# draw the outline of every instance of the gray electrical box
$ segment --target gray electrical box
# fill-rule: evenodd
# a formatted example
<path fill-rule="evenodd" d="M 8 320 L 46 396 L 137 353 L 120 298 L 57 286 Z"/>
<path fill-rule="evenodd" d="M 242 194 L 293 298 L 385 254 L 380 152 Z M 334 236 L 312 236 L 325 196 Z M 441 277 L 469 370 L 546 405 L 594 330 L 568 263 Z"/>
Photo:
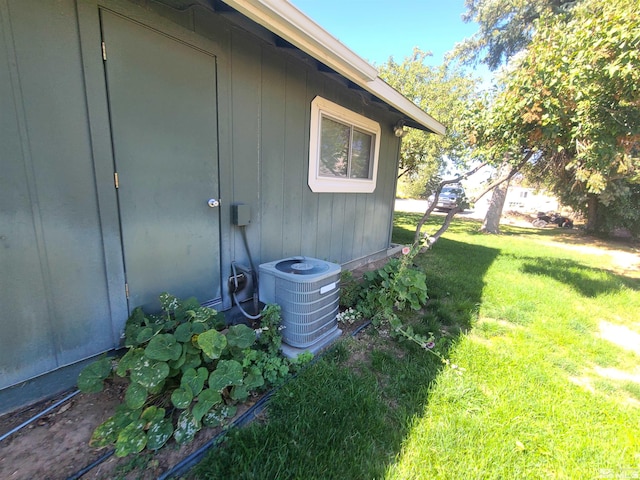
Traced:
<path fill-rule="evenodd" d="M 245 204 L 232 204 L 232 221 L 233 225 L 240 226 L 245 226 L 249 224 L 251 219 L 251 213 L 250 206 Z"/>

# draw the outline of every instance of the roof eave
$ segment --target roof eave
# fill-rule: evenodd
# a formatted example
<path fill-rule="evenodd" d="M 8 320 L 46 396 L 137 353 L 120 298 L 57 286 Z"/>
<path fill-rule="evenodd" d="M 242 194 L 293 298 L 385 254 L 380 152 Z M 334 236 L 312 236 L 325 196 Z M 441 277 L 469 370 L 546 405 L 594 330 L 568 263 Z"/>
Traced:
<path fill-rule="evenodd" d="M 227 4 L 252 20 L 266 28 L 353 82 L 365 90 L 379 98 L 427 130 L 444 136 L 446 129 L 443 125 L 418 107 L 412 102 L 379 78 L 377 70 L 290 3 L 282 0 L 222 0 Z"/>

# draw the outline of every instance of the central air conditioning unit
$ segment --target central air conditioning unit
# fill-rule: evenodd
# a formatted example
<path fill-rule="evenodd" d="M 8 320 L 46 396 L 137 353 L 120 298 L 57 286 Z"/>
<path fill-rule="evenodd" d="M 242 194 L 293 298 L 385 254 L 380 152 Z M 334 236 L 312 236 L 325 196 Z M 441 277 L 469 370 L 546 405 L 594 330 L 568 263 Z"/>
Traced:
<path fill-rule="evenodd" d="M 315 354 L 340 336 L 342 332 L 337 328 L 337 316 L 339 309 L 340 281 L 341 267 L 337 264 L 308 257 L 291 257 L 259 265 L 259 299 L 266 304 L 278 304 L 281 308 L 282 323 L 283 353 L 290 358 L 303 351 L 309 351 Z"/>

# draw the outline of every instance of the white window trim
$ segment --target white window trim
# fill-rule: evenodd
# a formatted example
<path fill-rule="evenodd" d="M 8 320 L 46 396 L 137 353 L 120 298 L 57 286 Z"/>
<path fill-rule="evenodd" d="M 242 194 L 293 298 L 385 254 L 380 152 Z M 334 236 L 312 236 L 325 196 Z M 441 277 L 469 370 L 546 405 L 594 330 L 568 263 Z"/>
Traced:
<path fill-rule="evenodd" d="M 311 105 L 310 137 L 309 148 L 309 165 L 308 184 L 313 192 L 322 193 L 373 193 L 376 187 L 381 130 L 379 123 L 345 108 L 319 96 L 314 98 Z M 335 178 L 319 176 L 320 148 L 320 129 L 322 116 L 326 116 L 355 127 L 374 136 L 375 140 L 372 163 L 372 179 Z"/>

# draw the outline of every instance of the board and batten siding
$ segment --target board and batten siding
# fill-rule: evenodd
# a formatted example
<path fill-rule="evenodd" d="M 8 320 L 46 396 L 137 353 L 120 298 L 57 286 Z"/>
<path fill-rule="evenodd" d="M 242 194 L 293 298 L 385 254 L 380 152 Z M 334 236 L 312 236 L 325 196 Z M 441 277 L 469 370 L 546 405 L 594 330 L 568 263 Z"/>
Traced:
<path fill-rule="evenodd" d="M 258 28 L 250 34 L 220 14 L 199 6 L 181 12 L 150 1 L 100 0 L 0 0 L 0 287 L 0 400 L 10 387 L 18 403 L 28 402 L 22 383 L 118 347 L 127 312 L 117 196 L 114 186 L 107 92 L 100 50 L 99 8 L 103 8 L 145 24 L 190 45 L 203 41 L 215 54 L 218 91 L 218 165 L 221 203 L 220 225 L 222 304 L 215 308 L 223 310 L 232 307 L 225 281 L 231 273 L 231 262 L 250 265 L 240 230 L 231 224 L 231 203 L 243 203 L 251 206 L 251 222 L 245 229 L 254 264 L 295 255 L 305 255 L 344 264 L 385 252 L 390 243 L 399 143 L 391 129 L 398 117 L 382 107 L 368 104 L 356 89 L 350 90 L 343 82 L 319 72 L 314 61 L 297 58 L 269 43 L 272 34 Z M 377 186 L 371 194 L 313 193 L 307 185 L 311 102 L 318 95 L 380 122 L 382 133 Z M 60 389 L 73 385 L 74 373 L 50 387 Z"/>
<path fill-rule="evenodd" d="M 0 205 L 0 302 L 2 313 L 0 324 L 0 388 L 71 363 L 112 347 L 120 335 L 112 329 L 111 314 L 105 286 L 106 272 L 92 158 L 75 4 L 73 0 L 31 2 L 2 0 L 0 4 L 0 141 L 1 148 Z"/>
<path fill-rule="evenodd" d="M 223 201 L 249 204 L 252 212 L 251 224 L 246 227 L 249 247 L 256 262 L 266 262 L 295 255 L 306 255 L 343 264 L 385 251 L 389 248 L 400 141 L 392 132 L 393 116 L 380 107 L 368 106 L 358 93 L 275 47 L 235 27 L 229 29 L 230 106 L 232 191 L 222 193 Z M 319 95 L 381 123 L 382 134 L 377 187 L 372 194 L 313 193 L 307 184 L 309 161 L 309 140 L 311 101 Z M 235 260 L 248 265 L 248 259 L 239 231 L 231 229 L 231 249 Z M 212 29 L 207 27 L 208 14 L 200 18 L 196 9 L 193 22 L 196 33 L 209 35 Z M 221 156 L 221 169 L 226 158 Z"/>
<path fill-rule="evenodd" d="M 258 245 L 261 261 L 269 261 L 294 255 L 306 255 L 342 264 L 386 250 L 389 246 L 389 237 L 395 191 L 399 141 L 391 132 L 392 123 L 381 114 L 381 110 L 365 106 L 358 95 L 352 92 L 342 93 L 345 87 L 269 47 L 258 50 L 253 48 L 254 63 L 262 63 L 262 69 L 247 93 L 254 101 L 249 105 L 251 111 L 233 108 L 234 122 L 258 128 L 257 132 L 248 132 L 249 137 L 258 136 L 260 141 L 259 184 L 255 190 L 258 194 L 257 205 L 260 234 Z M 308 186 L 310 109 L 312 101 L 318 94 L 381 123 L 382 136 L 377 187 L 372 194 L 340 193 L 313 193 Z M 234 200 L 241 201 L 247 186 L 239 185 Z M 234 170 L 246 159 L 234 155 Z M 238 121 L 238 116 L 246 116 L 248 122 Z M 247 231 L 251 238 L 251 230 L 257 225 L 250 225 Z M 254 165 L 248 164 L 245 168 L 252 169 Z M 234 88 L 234 106 L 237 92 Z"/>

